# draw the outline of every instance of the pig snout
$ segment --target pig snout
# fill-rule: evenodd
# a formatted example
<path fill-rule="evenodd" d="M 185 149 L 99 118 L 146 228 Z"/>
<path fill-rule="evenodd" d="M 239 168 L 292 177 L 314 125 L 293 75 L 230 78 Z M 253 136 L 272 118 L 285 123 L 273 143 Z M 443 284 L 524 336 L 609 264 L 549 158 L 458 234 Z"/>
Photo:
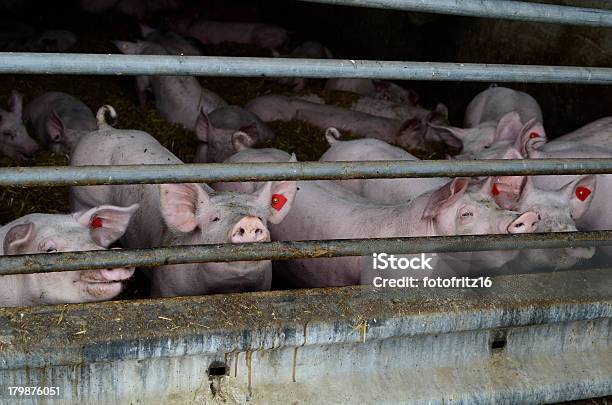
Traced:
<path fill-rule="evenodd" d="M 230 239 L 232 243 L 237 243 L 258 242 L 267 241 L 271 238 L 267 228 L 259 218 L 251 216 L 241 218 L 232 229 L 230 233 Z"/>
<path fill-rule="evenodd" d="M 35 154 L 41 149 L 39 145 L 35 141 L 31 140 L 31 141 L 24 145 L 23 150 L 24 155 L 28 157 L 32 157 Z"/>
<path fill-rule="evenodd" d="M 539 214 L 535 212 L 525 212 L 512 222 L 510 224 L 507 228 L 507 232 L 511 234 L 527 233 L 531 233 L 535 232 L 538 224 L 541 218 Z"/>
<path fill-rule="evenodd" d="M 96 283 L 109 283 L 125 281 L 131 277 L 135 271 L 135 267 L 124 267 L 122 268 L 106 269 L 86 271 L 82 273 L 81 278 L 82 281 Z"/>

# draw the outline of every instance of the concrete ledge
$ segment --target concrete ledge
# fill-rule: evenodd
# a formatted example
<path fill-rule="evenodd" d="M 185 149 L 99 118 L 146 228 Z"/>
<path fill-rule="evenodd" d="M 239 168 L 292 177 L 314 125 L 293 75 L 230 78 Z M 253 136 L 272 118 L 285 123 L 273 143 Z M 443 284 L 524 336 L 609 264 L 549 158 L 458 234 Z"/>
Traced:
<path fill-rule="evenodd" d="M 64 400 L 94 403 L 123 403 L 139 399 L 149 403 L 230 401 L 262 403 L 279 402 L 363 402 L 373 399 L 392 402 L 466 402 L 541 403 L 612 394 L 612 269 L 496 277 L 489 289 L 376 289 L 368 286 L 307 290 L 283 291 L 46 307 L 0 309 L 0 381 L 15 385 L 52 385 L 64 388 Z M 207 370 L 216 361 L 228 375 L 208 378 Z"/>

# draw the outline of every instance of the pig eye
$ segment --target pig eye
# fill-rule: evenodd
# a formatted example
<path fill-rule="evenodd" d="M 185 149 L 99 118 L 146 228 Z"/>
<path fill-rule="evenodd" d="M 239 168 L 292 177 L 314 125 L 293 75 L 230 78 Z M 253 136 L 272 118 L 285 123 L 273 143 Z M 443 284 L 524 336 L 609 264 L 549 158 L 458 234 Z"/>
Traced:
<path fill-rule="evenodd" d="M 219 217 L 215 217 L 210 221 L 213 222 L 217 222 L 221 219 Z"/>
<path fill-rule="evenodd" d="M 45 252 L 48 253 L 56 252 L 57 250 L 57 249 L 53 247 L 50 247 L 46 249 Z"/>
<path fill-rule="evenodd" d="M 463 217 L 473 217 L 473 213 L 471 212 L 465 212 L 460 215 Z"/>
<path fill-rule="evenodd" d="M 2 135 L 11 139 L 14 139 L 15 137 L 14 133 L 10 132 L 3 132 Z"/>
<path fill-rule="evenodd" d="M 487 149 L 491 147 L 489 145 L 485 145 L 484 148 Z"/>

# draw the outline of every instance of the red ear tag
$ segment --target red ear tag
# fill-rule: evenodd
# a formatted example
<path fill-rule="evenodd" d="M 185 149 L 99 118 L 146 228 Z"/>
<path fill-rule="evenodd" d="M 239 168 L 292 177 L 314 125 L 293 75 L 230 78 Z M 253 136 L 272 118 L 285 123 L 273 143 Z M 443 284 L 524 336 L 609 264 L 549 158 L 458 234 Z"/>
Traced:
<path fill-rule="evenodd" d="M 287 201 L 287 199 L 284 195 L 280 194 L 273 194 L 272 196 L 271 205 L 275 210 L 280 211 L 283 207 Z"/>
<path fill-rule="evenodd" d="M 575 192 L 576 196 L 580 201 L 584 201 L 588 198 L 591 193 L 591 191 L 589 188 L 582 186 L 578 187 L 577 187 Z"/>
<path fill-rule="evenodd" d="M 538 138 L 540 137 L 540 134 L 536 132 L 531 132 L 529 135 L 530 140 L 531 139 Z"/>
<path fill-rule="evenodd" d="M 94 217 L 91 222 L 90 225 L 91 228 L 99 228 L 103 226 L 102 219 L 99 217 Z"/>
<path fill-rule="evenodd" d="M 492 188 L 492 193 L 495 197 L 496 196 L 500 194 L 500 191 L 498 189 L 496 184 L 494 184 Z"/>

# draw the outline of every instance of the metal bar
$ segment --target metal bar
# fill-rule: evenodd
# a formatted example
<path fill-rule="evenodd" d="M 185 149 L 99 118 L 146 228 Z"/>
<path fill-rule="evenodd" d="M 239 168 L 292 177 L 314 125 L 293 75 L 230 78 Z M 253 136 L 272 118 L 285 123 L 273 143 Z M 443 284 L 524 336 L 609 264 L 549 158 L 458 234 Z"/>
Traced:
<path fill-rule="evenodd" d="M 245 163 L 223 164 L 217 163 L 170 165 L 90 166 L 57 166 L 0 168 L 0 186 L 18 185 L 23 186 L 43 186 L 113 184 L 156 184 L 165 183 L 238 181 L 344 179 L 422 177 L 447 177 L 505 175 L 547 175 L 612 173 L 612 158 L 598 159 L 536 159 L 514 160 L 458 161 L 441 160 L 419 161 L 371 161 L 337 162 L 259 163 Z"/>
<path fill-rule="evenodd" d="M 519 1 L 497 0 L 301 0 L 299 1 L 337 5 L 422 12 L 478 17 L 482 17 L 539 22 L 604 27 L 612 27 L 612 12 L 608 10 L 567 6 L 542 4 Z"/>
<path fill-rule="evenodd" d="M 522 65 L 445 63 L 439 62 L 410 62 L 386 61 L 310 59 L 190 56 L 160 55 L 80 54 L 35 53 L 0 53 L 0 73 L 23 74 L 84 74 L 107 75 L 181 75 L 247 77 L 291 77 L 324 78 L 335 77 L 409 80 L 513 82 L 566 83 L 605 84 L 612 83 L 612 68 Z"/>
<path fill-rule="evenodd" d="M 462 235 L 450 236 L 327 240 L 203 245 L 165 247 L 144 249 L 88 251 L 30 255 L 0 256 L 0 275 L 40 273 L 89 269 L 115 268 L 129 265 L 142 267 L 168 265 L 184 263 L 225 262 L 253 260 L 283 260 L 305 258 L 340 257 L 369 255 L 376 252 L 395 254 L 429 253 L 552 248 L 577 247 L 612 245 L 612 231 L 593 231 L 589 232 L 572 232 L 504 235 Z"/>

